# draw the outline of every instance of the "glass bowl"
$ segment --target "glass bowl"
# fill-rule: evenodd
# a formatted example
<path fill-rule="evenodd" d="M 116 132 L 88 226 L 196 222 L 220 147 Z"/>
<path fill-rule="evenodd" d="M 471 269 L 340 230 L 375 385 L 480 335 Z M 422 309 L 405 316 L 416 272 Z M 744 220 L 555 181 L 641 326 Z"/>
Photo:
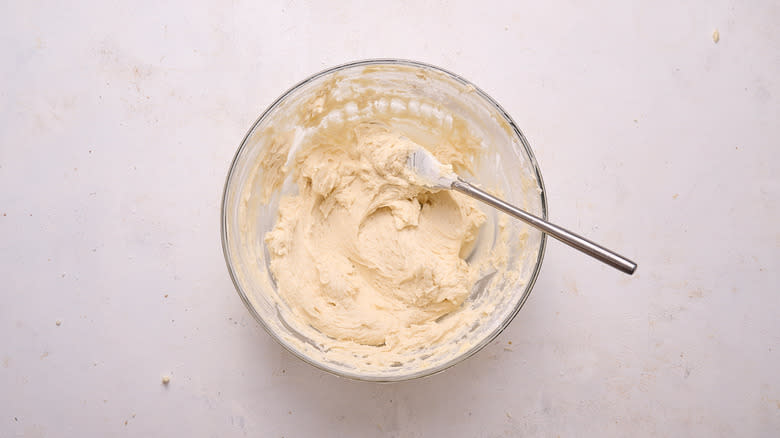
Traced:
<path fill-rule="evenodd" d="M 321 369 L 343 377 L 369 381 L 400 381 L 437 373 L 471 356 L 493 340 L 514 318 L 530 294 L 540 269 L 545 249 L 545 234 L 485 206 L 479 206 L 488 218 L 479 233 L 473 253 L 493 254 L 500 246 L 504 264 L 490 272 L 483 272 L 462 308 L 477 309 L 474 319 L 436 342 L 390 363 L 372 359 L 372 347 L 356 349 L 331 348 L 327 337 L 297 319 L 277 291 L 274 279 L 269 269 L 269 256 L 263 237 L 274 226 L 280 197 L 297 191 L 294 181 L 279 172 L 291 161 L 299 145 L 319 125 L 359 118 L 362 108 L 393 113 L 389 118 L 394 128 L 421 144 L 433 140 L 440 130 L 463 129 L 480 150 L 472 173 L 463 176 L 500 195 L 529 212 L 547 219 L 547 206 L 541 173 L 528 142 L 509 116 L 496 101 L 468 81 L 441 68 L 413 61 L 381 59 L 353 62 L 320 72 L 301 82 L 282 95 L 255 122 L 238 148 L 227 175 L 222 202 L 221 229 L 223 251 L 229 272 L 238 293 L 248 310 L 275 340 L 300 359 Z M 310 110 L 324 102 L 328 102 L 328 114 Z M 292 144 L 289 152 L 279 148 L 280 142 Z M 419 128 L 424 118 L 424 129 Z"/>

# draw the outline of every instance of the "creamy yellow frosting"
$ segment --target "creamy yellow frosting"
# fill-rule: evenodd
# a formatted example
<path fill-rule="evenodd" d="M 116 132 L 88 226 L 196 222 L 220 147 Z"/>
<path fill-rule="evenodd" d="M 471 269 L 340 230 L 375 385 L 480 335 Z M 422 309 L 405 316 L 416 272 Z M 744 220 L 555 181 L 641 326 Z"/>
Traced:
<path fill-rule="evenodd" d="M 409 153 L 420 146 L 382 123 L 361 122 L 344 128 L 349 131 L 339 143 L 315 142 L 297 155 L 293 166 L 299 193 L 281 198 L 276 225 L 264 236 L 270 255 L 270 267 L 280 294 L 298 317 L 330 338 L 374 346 L 384 346 L 387 351 L 414 349 L 452 328 L 452 324 L 437 324 L 438 319 L 458 310 L 469 295 L 479 272 L 463 259 L 469 254 L 485 216 L 471 199 L 447 190 L 433 190 L 420 185 L 406 163 Z"/>

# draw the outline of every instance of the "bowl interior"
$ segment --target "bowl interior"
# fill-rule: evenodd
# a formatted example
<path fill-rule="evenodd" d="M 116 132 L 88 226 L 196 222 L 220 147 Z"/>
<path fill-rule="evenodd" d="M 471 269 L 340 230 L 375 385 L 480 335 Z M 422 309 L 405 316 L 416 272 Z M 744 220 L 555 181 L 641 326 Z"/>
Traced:
<path fill-rule="evenodd" d="M 222 209 L 222 237 L 226 261 L 237 290 L 250 312 L 283 346 L 305 361 L 337 375 L 371 381 L 395 381 L 428 375 L 446 368 L 477 351 L 492 340 L 510 322 L 530 293 L 542 260 L 545 240 L 543 234 L 486 206 L 481 206 L 488 219 L 480 231 L 476 246 L 469 258 L 494 256 L 497 251 L 503 260 L 496 268 L 482 273 L 464 307 L 473 312 L 473 320 L 431 346 L 388 361 L 378 360 L 370 347 L 334 348 L 328 338 L 295 318 L 278 292 L 268 267 L 269 257 L 262 238 L 275 224 L 279 197 L 298 191 L 292 179 L 282 171 L 311 136 L 325 127 L 379 117 L 419 144 L 435 144 L 437 137 L 446 136 L 471 144 L 478 153 L 472 172 L 464 176 L 534 214 L 546 218 L 546 204 L 541 175 L 528 143 L 506 113 L 487 95 L 462 78 L 432 66 L 408 61 L 374 60 L 340 66 L 315 75 L 294 87 L 280 98 L 257 120 L 244 139 L 234 159 L 226 183 Z"/>

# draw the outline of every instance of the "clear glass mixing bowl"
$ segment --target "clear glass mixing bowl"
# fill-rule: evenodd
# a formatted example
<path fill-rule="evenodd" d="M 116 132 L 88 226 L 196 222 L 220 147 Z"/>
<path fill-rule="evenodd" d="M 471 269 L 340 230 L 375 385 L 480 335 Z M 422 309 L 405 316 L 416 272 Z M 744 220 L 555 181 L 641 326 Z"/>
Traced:
<path fill-rule="evenodd" d="M 262 184 L 264 173 L 284 165 L 286 157 L 276 157 L 277 162 L 265 167 L 259 164 L 264 150 L 275 147 L 280 134 L 299 141 L 302 134 L 291 115 L 320 98 L 336 102 L 337 114 L 323 115 L 320 119 L 349 117 L 355 106 L 350 97 L 357 93 L 367 100 L 380 95 L 384 102 L 374 102 L 374 107 L 392 111 L 395 105 L 414 107 L 419 117 L 435 118 L 450 129 L 454 119 L 464 121 L 468 132 L 480 140 L 480 154 L 473 174 L 463 176 L 501 195 L 511 202 L 540 217 L 547 219 L 547 206 L 541 174 L 529 144 L 507 113 L 491 97 L 463 78 L 440 68 L 418 62 L 382 59 L 360 61 L 335 67 L 313 75 L 287 91 L 258 118 L 241 143 L 230 167 L 223 194 L 221 226 L 223 251 L 229 272 L 239 295 L 249 311 L 279 343 L 299 358 L 317 367 L 340 376 L 369 381 L 399 381 L 435 374 L 471 356 L 493 340 L 514 318 L 530 294 L 541 266 L 545 248 L 544 234 L 485 206 L 483 210 L 488 217 L 479 234 L 476 251 L 489 251 L 499 239 L 505 239 L 511 271 L 487 273 L 474 287 L 464 306 L 490 306 L 482 310 L 483 317 L 447 340 L 445 345 L 437 345 L 411 355 L 407 361 L 390 364 L 372 364 L 370 354 L 361 353 L 359 367 L 344 359 L 345 352 L 329 349 L 322 335 L 297 321 L 278 292 L 268 266 L 268 254 L 262 237 L 275 224 L 279 197 L 298 190 L 289 177 L 278 191 Z M 415 120 L 399 116 L 393 123 L 410 138 L 423 140 L 437 132 L 415 132 Z"/>

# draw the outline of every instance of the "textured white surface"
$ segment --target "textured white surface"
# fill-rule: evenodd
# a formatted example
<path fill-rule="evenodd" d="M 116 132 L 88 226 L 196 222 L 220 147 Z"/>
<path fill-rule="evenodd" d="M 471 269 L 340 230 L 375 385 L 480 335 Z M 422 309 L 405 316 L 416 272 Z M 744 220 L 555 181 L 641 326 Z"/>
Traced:
<path fill-rule="evenodd" d="M 485 436 L 777 436 L 780 425 L 780 59 L 780 4 L 772 0 L 735 2 L 543 2 L 463 3 L 451 2 L 317 3 L 233 1 L 195 5 L 185 2 L 3 3 L 0 21 L 0 279 L 0 436 Z M 434 63 L 468 77 L 504 105 L 534 146 L 546 181 L 552 219 L 637 260 L 640 269 L 632 278 L 551 241 L 538 284 L 522 311 L 496 342 L 474 357 L 438 376 L 392 386 L 340 380 L 303 364 L 274 343 L 249 316 L 233 290 L 220 251 L 218 205 L 229 162 L 246 129 L 266 106 L 292 84 L 325 67 L 366 57 L 402 57 Z"/>

